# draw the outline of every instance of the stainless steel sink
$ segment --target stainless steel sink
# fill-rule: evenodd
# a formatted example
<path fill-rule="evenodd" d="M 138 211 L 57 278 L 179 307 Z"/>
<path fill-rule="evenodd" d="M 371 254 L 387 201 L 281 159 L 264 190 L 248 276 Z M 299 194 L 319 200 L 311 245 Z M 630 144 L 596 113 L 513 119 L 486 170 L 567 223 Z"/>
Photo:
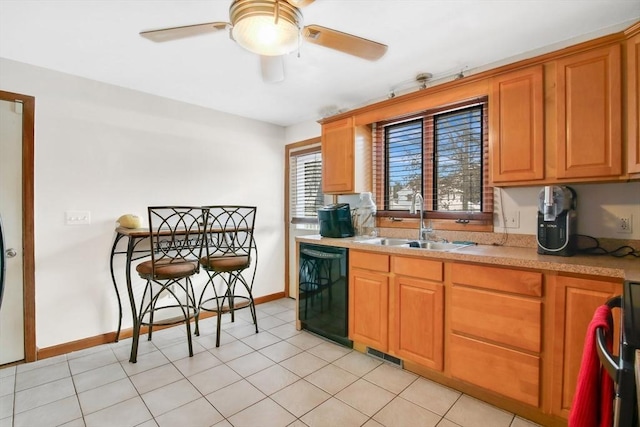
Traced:
<path fill-rule="evenodd" d="M 391 238 L 375 238 L 359 241 L 362 243 L 384 246 L 390 246 L 411 247 L 435 251 L 450 251 L 469 246 L 472 244 L 441 242 L 427 241 L 411 239 Z"/>

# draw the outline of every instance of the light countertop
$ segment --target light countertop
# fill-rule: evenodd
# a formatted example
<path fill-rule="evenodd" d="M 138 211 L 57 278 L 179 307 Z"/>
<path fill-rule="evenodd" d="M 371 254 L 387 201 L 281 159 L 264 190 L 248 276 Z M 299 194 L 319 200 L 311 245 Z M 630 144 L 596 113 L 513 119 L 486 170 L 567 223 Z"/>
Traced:
<path fill-rule="evenodd" d="M 640 281 L 640 258 L 629 256 L 622 258 L 617 258 L 612 256 L 586 255 L 577 255 L 570 257 L 566 257 L 538 254 L 535 248 L 487 245 L 472 245 L 446 252 L 399 246 L 387 246 L 363 243 L 361 238 L 329 238 L 318 235 L 296 236 L 296 241 L 301 242 L 376 252 L 383 252 L 392 255 L 402 255 L 419 256 L 437 259 L 470 262 L 503 266 L 599 276 L 629 280 Z"/>

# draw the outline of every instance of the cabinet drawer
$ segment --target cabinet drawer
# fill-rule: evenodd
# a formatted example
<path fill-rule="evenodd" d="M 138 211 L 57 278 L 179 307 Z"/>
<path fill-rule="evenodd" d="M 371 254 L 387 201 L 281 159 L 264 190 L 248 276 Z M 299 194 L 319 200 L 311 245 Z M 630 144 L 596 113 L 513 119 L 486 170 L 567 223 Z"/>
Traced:
<path fill-rule="evenodd" d="M 374 253 L 355 251 L 351 250 L 349 254 L 349 263 L 351 267 L 383 272 L 389 272 L 389 256 L 387 255 Z"/>
<path fill-rule="evenodd" d="M 425 259 L 395 256 L 391 258 L 391 268 L 394 273 L 407 276 L 437 281 L 443 281 L 443 262 Z"/>
<path fill-rule="evenodd" d="M 451 329 L 455 331 L 536 353 L 541 351 L 541 324 L 542 302 L 537 300 L 467 288 L 458 286 L 453 286 L 451 295 Z"/>
<path fill-rule="evenodd" d="M 452 282 L 455 284 L 460 284 L 514 293 L 530 296 L 542 297 L 542 273 L 501 268 L 490 267 L 462 264 L 456 264 L 452 270 Z"/>
<path fill-rule="evenodd" d="M 450 338 L 450 368 L 452 376 L 533 406 L 539 407 L 540 358 L 453 334 Z"/>

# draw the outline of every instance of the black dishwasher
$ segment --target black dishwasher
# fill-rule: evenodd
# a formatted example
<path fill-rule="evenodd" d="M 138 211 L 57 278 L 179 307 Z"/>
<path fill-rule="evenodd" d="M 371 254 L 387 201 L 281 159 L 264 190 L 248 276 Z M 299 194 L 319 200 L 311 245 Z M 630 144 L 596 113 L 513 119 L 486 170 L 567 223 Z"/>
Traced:
<path fill-rule="evenodd" d="M 299 317 L 303 329 L 325 337 L 345 346 L 352 348 L 354 344 L 348 337 L 348 250 L 343 248 L 300 243 L 298 292 Z"/>

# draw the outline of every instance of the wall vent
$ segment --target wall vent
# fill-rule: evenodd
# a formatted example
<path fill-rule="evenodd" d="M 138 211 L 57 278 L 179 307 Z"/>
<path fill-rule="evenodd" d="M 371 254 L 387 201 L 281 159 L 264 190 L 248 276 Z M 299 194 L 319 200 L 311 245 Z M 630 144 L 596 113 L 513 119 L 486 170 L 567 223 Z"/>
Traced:
<path fill-rule="evenodd" d="M 367 347 L 367 354 L 377 358 L 385 362 L 387 362 L 397 366 L 403 369 L 403 361 L 400 359 L 375 349 Z"/>

